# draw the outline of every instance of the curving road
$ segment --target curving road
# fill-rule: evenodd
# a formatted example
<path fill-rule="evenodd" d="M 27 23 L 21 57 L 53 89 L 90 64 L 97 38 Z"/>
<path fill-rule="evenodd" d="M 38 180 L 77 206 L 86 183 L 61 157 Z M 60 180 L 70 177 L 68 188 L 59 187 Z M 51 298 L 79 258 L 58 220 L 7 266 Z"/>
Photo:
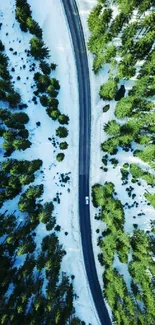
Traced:
<path fill-rule="evenodd" d="M 91 117 L 91 104 L 90 83 L 89 74 L 88 61 L 83 31 L 77 7 L 75 0 L 62 0 L 67 18 L 71 34 L 74 50 L 76 62 L 78 79 L 79 95 L 80 119 L 79 155 L 79 204 L 80 224 L 81 236 L 83 251 L 85 266 L 86 271 L 92 295 L 100 321 L 102 325 L 111 325 L 111 322 L 104 301 L 96 270 L 92 244 L 90 217 L 90 206 L 85 204 L 85 196 L 89 196 L 89 178 L 90 156 L 90 139 Z"/>

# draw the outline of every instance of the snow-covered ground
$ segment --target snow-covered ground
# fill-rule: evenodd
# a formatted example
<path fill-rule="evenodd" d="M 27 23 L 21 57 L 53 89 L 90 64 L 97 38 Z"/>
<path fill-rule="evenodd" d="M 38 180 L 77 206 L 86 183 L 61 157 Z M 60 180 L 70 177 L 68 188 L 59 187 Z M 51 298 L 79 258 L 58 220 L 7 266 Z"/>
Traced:
<path fill-rule="evenodd" d="M 53 0 L 30 0 L 28 1 L 32 8 L 33 17 L 40 25 L 43 30 L 43 37 L 50 51 L 51 56 L 50 61 L 58 64 L 56 71 L 51 74 L 60 81 L 61 88 L 58 98 L 60 103 L 59 107 L 62 112 L 69 115 L 70 121 L 68 128 L 69 135 L 66 140 L 69 144 L 69 148 L 65 152 L 65 160 L 60 163 L 57 162 L 56 155 L 61 150 L 53 147 L 52 143 L 48 138 L 55 137 L 55 131 L 59 124 L 51 120 L 46 113 L 45 108 L 41 106 L 39 102 L 36 106 L 32 100 L 34 88 L 33 72 L 29 71 L 33 62 L 35 62 L 35 73 L 38 69 L 38 64 L 24 51 L 29 48 L 29 41 L 32 36 L 28 33 L 22 33 L 17 22 L 16 23 L 14 14 L 15 4 L 14 0 L 1 1 L 0 12 L 1 22 L 3 23 L 0 35 L 1 39 L 5 46 L 7 54 L 10 60 L 9 68 L 15 84 L 15 89 L 19 89 L 23 102 L 28 103 L 28 107 L 25 112 L 30 116 L 30 121 L 27 126 L 32 144 L 30 148 L 23 152 L 16 151 L 12 154 L 11 158 L 30 160 L 39 158 L 43 160 L 43 165 L 41 169 L 43 173 L 37 172 L 34 184 L 44 184 L 43 202 L 53 200 L 57 192 L 60 193 L 60 204 L 55 204 L 55 212 L 57 223 L 61 226 L 61 230 L 58 234 L 60 242 L 64 247 L 67 253 L 63 259 L 62 266 L 62 271 L 70 275 L 75 274 L 74 285 L 75 292 L 78 297 L 74 303 L 77 315 L 88 324 L 97 325 L 99 323 L 90 292 L 85 271 L 81 247 L 79 227 L 78 204 L 78 134 L 79 124 L 78 90 L 75 64 L 71 40 L 61 1 Z M 11 201 L 7 201 L 2 208 L 2 212 L 8 209 L 10 213 L 17 209 L 18 197 Z M 47 233 L 45 226 L 41 223 L 37 228 L 37 244 L 39 245 L 41 240 Z M 59 179 L 61 173 L 70 173 L 70 180 L 65 187 L 61 186 Z M 41 121 L 41 126 L 37 127 L 35 123 Z M 15 67 L 15 72 L 11 72 L 12 67 Z M 20 76 L 21 80 L 17 80 L 17 76 Z M 17 55 L 13 53 L 17 50 Z M 25 70 L 22 65 L 26 65 Z M 69 235 L 64 235 L 66 231 Z M 17 260 L 17 264 L 22 261 Z M 13 47 L 13 51 L 9 50 Z"/>
<path fill-rule="evenodd" d="M 130 186 L 134 186 L 134 191 L 131 193 L 136 193 L 135 201 L 139 204 L 137 208 L 134 206 L 129 209 L 125 208 L 125 231 L 131 234 L 134 228 L 132 224 L 137 224 L 139 229 L 150 230 L 150 221 L 155 219 L 154 211 L 153 207 L 147 205 L 144 195 L 146 188 L 149 192 L 153 192 L 151 186 L 146 185 L 146 182 L 141 181 L 142 186 L 131 183 L 131 176 L 129 176 L 129 181 L 126 186 L 122 185 L 120 168 L 122 167 L 125 162 L 132 163 L 137 163 L 141 167 L 146 168 L 146 164 L 141 162 L 139 158 L 133 157 L 132 152 L 126 152 L 119 148 L 118 154 L 114 157 L 119 160 L 119 165 L 114 169 L 112 165 L 108 163 L 108 171 L 104 172 L 100 167 L 103 166 L 102 162 L 102 158 L 106 153 L 100 150 L 100 144 L 107 140 L 107 134 L 104 132 L 103 127 L 108 121 L 114 118 L 114 111 L 116 103 L 113 99 L 110 103 L 110 109 L 107 113 L 103 113 L 103 107 L 110 102 L 100 100 L 99 91 L 101 85 L 108 80 L 110 66 L 106 63 L 96 76 L 92 71 L 93 61 L 93 56 L 88 50 L 88 56 L 90 71 L 91 93 L 92 110 L 91 115 L 91 155 L 90 178 L 90 186 L 94 185 L 96 183 L 104 184 L 104 182 L 113 182 L 115 185 L 115 189 L 117 193 L 117 198 L 121 200 L 122 204 L 128 203 L 130 205 L 134 202 L 128 195 L 126 188 Z M 101 249 L 97 245 L 98 236 L 103 232 L 105 226 L 103 222 L 94 219 L 95 214 L 99 211 L 90 203 L 92 233 L 93 239 L 93 245 L 97 271 L 101 286 L 103 289 L 103 281 L 102 277 L 103 273 L 103 269 L 98 260 L 97 256 Z M 91 10 L 99 2 L 96 0 L 77 0 L 78 7 L 82 22 L 86 42 L 88 41 L 90 34 L 88 27 L 87 20 Z M 121 274 L 124 274 L 124 278 L 129 288 L 131 280 L 130 276 L 127 270 L 127 265 L 120 263 L 119 259 L 115 257 L 114 265 Z M 131 80 L 127 81 L 121 81 L 120 84 L 124 84 L 127 96 L 128 91 L 133 85 L 135 78 Z M 117 10 L 116 6 L 113 6 L 114 11 L 113 15 L 116 16 Z M 96 229 L 100 229 L 100 233 L 96 233 Z M 144 214 L 138 216 L 139 212 Z M 137 69 L 139 68 L 139 64 L 137 64 Z M 136 145 L 134 145 L 134 149 L 136 149 Z M 107 305 L 109 312 L 111 311 Z"/>

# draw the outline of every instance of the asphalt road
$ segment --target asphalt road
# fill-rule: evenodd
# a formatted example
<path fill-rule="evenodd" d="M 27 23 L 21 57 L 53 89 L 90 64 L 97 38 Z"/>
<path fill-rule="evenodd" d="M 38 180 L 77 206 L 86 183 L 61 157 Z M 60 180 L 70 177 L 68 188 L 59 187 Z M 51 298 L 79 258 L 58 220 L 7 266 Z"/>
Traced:
<path fill-rule="evenodd" d="M 79 93 L 80 121 L 79 151 L 79 205 L 80 225 L 83 253 L 86 271 L 92 295 L 100 321 L 102 325 L 112 325 L 106 308 L 98 278 L 96 270 L 92 244 L 90 217 L 90 206 L 85 204 L 85 196 L 89 196 L 89 179 L 90 157 L 90 140 L 91 118 L 91 101 L 90 84 L 88 62 L 86 48 L 83 31 L 77 7 L 75 0 L 62 0 L 70 29 L 76 62 L 77 70 Z"/>

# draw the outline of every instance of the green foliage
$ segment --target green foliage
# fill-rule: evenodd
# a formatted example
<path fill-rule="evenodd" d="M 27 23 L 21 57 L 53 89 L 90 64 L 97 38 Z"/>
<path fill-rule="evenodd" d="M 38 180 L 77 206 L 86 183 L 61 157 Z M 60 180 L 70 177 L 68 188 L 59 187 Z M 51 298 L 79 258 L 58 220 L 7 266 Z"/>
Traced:
<path fill-rule="evenodd" d="M 111 136 L 115 136 L 119 135 L 120 131 L 120 124 L 115 121 L 116 120 L 112 120 L 110 121 L 104 126 L 104 130 L 107 134 Z"/>
<path fill-rule="evenodd" d="M 43 185 L 38 185 L 36 186 L 30 186 L 27 190 L 27 191 L 22 194 L 18 203 L 18 207 L 21 212 L 28 212 L 30 213 L 34 211 L 35 209 L 35 200 L 43 194 Z"/>
<path fill-rule="evenodd" d="M 103 186 L 99 184 L 95 184 L 92 188 L 92 195 L 93 203 L 95 207 L 102 206 L 106 205 L 105 204 L 105 202 L 106 198 L 112 194 L 114 189 L 114 185 L 111 183 L 105 183 L 105 186 Z"/>
<path fill-rule="evenodd" d="M 60 124 L 65 125 L 63 124 L 68 124 L 69 122 L 69 117 L 68 116 L 64 114 L 60 114 L 58 117 L 58 120 Z"/>
<path fill-rule="evenodd" d="M 53 97 L 57 97 L 58 95 L 58 91 L 54 89 L 56 88 L 53 87 L 53 85 L 49 85 L 47 89 L 47 91 L 49 95 L 49 96 Z"/>
<path fill-rule="evenodd" d="M 18 208 L 9 217 L 6 208 L 0 218 L 0 234 L 1 248 L 0 253 L 1 265 L 0 299 L 2 302 L 0 316 L 0 324 L 7 324 L 9 323 L 18 324 L 24 320 L 25 324 L 61 324 L 66 325 L 70 323 L 77 325 L 83 325 L 84 323 L 74 316 L 74 311 L 73 300 L 74 296 L 73 287 L 68 277 L 65 275 L 60 276 L 61 266 L 61 262 L 65 252 L 60 245 L 53 228 L 56 222 L 53 213 L 54 207 L 52 203 L 41 204 L 42 199 L 39 199 L 43 193 L 43 185 L 29 186 L 23 191 L 22 185 L 27 185 L 34 181 L 35 177 L 34 173 L 42 166 L 42 160 L 27 161 L 12 159 L 3 159 L 0 170 L 0 180 L 1 184 L 0 201 L 0 207 L 7 199 L 11 199 L 22 191 L 18 204 L 20 212 L 20 218 Z M 25 145 L 30 145 L 27 139 L 29 134 L 25 127 L 29 120 L 27 114 L 19 113 L 12 114 L 10 110 L 0 109 L 0 117 L 3 124 L 0 133 L 5 138 L 5 142 L 12 151 L 14 148 L 25 149 Z M 0 100 L 8 101 L 11 107 L 18 105 L 20 98 L 14 91 L 10 82 L 11 78 L 7 70 L 7 58 L 0 56 L 0 95 Z M 28 29 L 39 37 L 43 34 L 36 22 L 32 19 L 30 7 L 25 0 L 16 0 L 16 17 L 20 22 L 21 26 L 24 31 Z M 57 108 L 59 102 L 55 98 L 60 87 L 59 82 L 55 79 L 48 80 L 41 77 L 44 88 L 47 95 L 47 88 L 51 85 L 49 90 L 52 95 L 50 109 Z M 48 66 L 44 64 L 40 67 L 48 74 L 49 70 Z M 47 53 L 38 48 L 39 54 L 34 54 L 40 57 Z M 0 52 L 4 49 L 0 41 Z M 63 128 L 58 131 L 64 135 Z M 64 149 L 68 146 L 63 141 Z M 46 236 L 45 230 L 51 234 Z M 50 68 L 55 69 L 54 63 Z M 40 230 L 38 227 L 40 222 Z M 3 68 L 1 64 L 4 63 Z"/>
<path fill-rule="evenodd" d="M 147 182 L 147 184 L 152 185 L 154 185 L 155 181 L 155 176 L 148 172 L 143 170 L 138 166 L 135 164 L 131 164 L 130 167 L 130 172 L 134 178 L 141 178 Z"/>
<path fill-rule="evenodd" d="M 7 98 L 7 102 L 8 101 L 11 107 L 14 107 L 19 104 L 21 100 L 21 96 L 16 92 L 12 90 L 9 94 L 8 92 Z"/>
<path fill-rule="evenodd" d="M 115 96 L 117 91 L 117 84 L 116 80 L 115 80 L 111 78 L 112 79 L 110 79 L 105 83 L 101 86 L 99 94 L 102 99 L 106 100 L 110 100 L 114 99 Z"/>
<path fill-rule="evenodd" d="M 51 81 L 51 85 L 52 85 L 54 89 L 59 90 L 60 89 L 60 85 L 58 80 L 54 78 L 52 78 Z"/>
<path fill-rule="evenodd" d="M 18 256 L 28 253 L 33 253 L 35 249 L 36 245 L 34 241 L 30 235 L 28 238 L 27 237 L 25 243 L 24 243 L 20 246 L 18 248 L 17 256 L 18 254 Z"/>
<path fill-rule="evenodd" d="M 42 95 L 40 98 L 40 102 L 43 107 L 47 107 L 49 103 L 48 97 L 46 95 Z"/>
<path fill-rule="evenodd" d="M 60 162 L 64 160 L 65 154 L 63 153 L 58 153 L 56 157 L 57 161 Z"/>
<path fill-rule="evenodd" d="M 121 179 L 123 180 L 127 180 L 128 178 L 129 173 L 126 169 L 122 168 L 121 167 L 120 171 L 122 175 Z"/>
<path fill-rule="evenodd" d="M 47 112 L 50 117 L 54 120 L 57 120 L 60 114 L 60 111 L 57 109 L 48 109 Z"/>
<path fill-rule="evenodd" d="M 119 258 L 122 264 L 123 263 L 128 263 L 128 255 L 130 251 L 130 239 L 128 234 L 124 232 L 118 231 L 116 241 L 116 245 Z"/>
<path fill-rule="evenodd" d="M 15 150 L 25 150 L 31 146 L 31 142 L 28 140 L 21 139 L 17 139 L 13 141 L 13 146 Z"/>
<path fill-rule="evenodd" d="M 40 185 L 34 186 L 30 186 L 26 192 L 25 193 L 26 198 L 31 199 L 35 199 L 39 197 L 43 194 L 43 186 L 42 184 Z"/>
<path fill-rule="evenodd" d="M 145 198 L 149 201 L 151 205 L 155 208 L 155 194 L 147 193 L 145 193 Z"/>
<path fill-rule="evenodd" d="M 67 137 L 68 133 L 68 130 L 64 127 L 58 127 L 56 130 L 56 135 L 60 137 L 61 138 L 63 138 Z"/>
<path fill-rule="evenodd" d="M 155 155 L 155 145 L 154 144 L 144 147 L 144 149 L 142 151 L 138 150 L 135 151 L 134 154 L 136 156 L 143 160 L 143 161 L 148 163 L 153 167 L 155 167 L 154 159 Z"/>
<path fill-rule="evenodd" d="M 34 20 L 30 17 L 28 17 L 26 21 L 26 26 L 30 33 L 35 35 L 36 37 L 41 38 L 42 38 L 42 30 L 36 21 Z"/>
<path fill-rule="evenodd" d="M 32 174 L 23 175 L 25 174 L 21 175 L 19 179 L 22 186 L 23 185 L 28 185 L 30 183 L 34 182 L 35 178 L 36 177 Z"/>
<path fill-rule="evenodd" d="M 51 66 L 45 61 L 41 61 L 39 66 L 42 71 L 45 75 L 49 75 L 51 72 Z"/>
<path fill-rule="evenodd" d="M 14 113 L 16 114 L 12 114 L 11 118 L 12 116 L 12 120 L 13 119 L 18 123 L 23 124 L 27 124 L 29 120 L 29 118 L 27 114 L 25 113 Z"/>
<path fill-rule="evenodd" d="M 14 198 L 21 191 L 21 187 L 22 185 L 26 185 L 34 181 L 35 177 L 34 174 L 41 166 L 42 162 L 39 160 L 35 160 L 31 162 L 27 161 L 18 161 L 14 159 L 8 159 L 3 162 L 1 168 L 2 170 L 0 171 L 1 187 L 3 190 L 3 196 L 1 196 L 1 205 L 3 204 L 4 200 L 6 200 Z"/>
<path fill-rule="evenodd" d="M 37 60 L 44 60 L 44 59 L 49 57 L 49 52 L 48 48 L 47 48 L 42 40 L 36 37 L 33 37 L 30 41 L 30 51 L 32 56 Z"/>
<path fill-rule="evenodd" d="M 155 122 L 154 105 L 152 98 L 155 94 L 155 67 L 154 42 L 155 31 L 154 24 L 154 13 L 152 10 L 152 0 L 140 1 L 134 0 L 130 1 L 116 0 L 114 4 L 119 6 L 119 12 L 115 15 L 108 16 L 109 2 L 100 0 L 98 4 L 92 11 L 88 19 L 88 25 L 91 32 L 88 47 L 94 56 L 93 69 L 96 74 L 103 67 L 103 75 L 107 68 L 104 64 L 110 63 L 109 78 L 109 80 L 101 86 L 99 96 L 105 100 L 116 99 L 115 90 L 117 94 L 117 82 L 121 79 L 127 80 L 135 76 L 134 81 L 134 86 L 128 91 L 127 96 L 118 101 L 114 113 L 117 119 L 125 119 L 123 123 L 118 121 L 112 120 L 107 123 L 104 127 L 104 131 L 110 136 L 105 142 L 101 144 L 101 149 L 107 153 L 111 154 L 115 154 L 120 146 L 126 151 L 133 150 L 134 141 L 142 146 L 141 150 L 134 151 L 134 156 L 136 156 L 155 169 L 154 131 L 155 132 L 154 124 Z M 138 230 L 129 236 L 124 230 L 124 213 L 122 203 L 117 199 L 115 199 L 114 192 L 111 195 L 105 194 L 104 186 L 97 184 L 92 187 L 92 193 L 93 203 L 95 207 L 100 207 L 99 217 L 106 225 L 106 229 L 103 234 L 99 237 L 98 241 L 101 251 L 102 259 L 100 259 L 105 270 L 103 275 L 104 285 L 104 292 L 105 298 L 112 309 L 114 323 L 126 325 L 135 325 L 139 324 L 146 325 L 153 325 L 155 316 L 154 305 L 154 285 L 153 248 L 154 244 L 150 244 L 152 236 L 148 233 Z M 154 186 L 154 175 L 135 164 L 124 164 L 121 169 L 122 179 L 127 181 L 129 172 L 132 174 L 134 183 L 140 178 L 147 182 L 148 185 Z M 128 269 L 132 278 L 131 293 L 128 289 L 118 267 L 114 269 L 113 262 L 116 257 L 120 263 L 128 265 Z M 155 206 L 155 198 L 154 194 L 147 191 L 144 196 L 154 208 Z M 135 11 L 137 14 L 133 21 L 132 16 Z M 142 304 L 144 308 L 138 308 Z M 116 42 L 119 38 L 118 46 Z M 129 260 L 129 251 L 130 253 L 130 263 Z"/>
<path fill-rule="evenodd" d="M 50 85 L 51 81 L 49 76 L 45 74 L 42 74 L 38 72 L 34 74 L 34 79 L 36 82 L 37 87 L 37 91 L 43 93 L 43 92 L 47 92 L 48 88 Z"/>
<path fill-rule="evenodd" d="M 63 150 L 67 149 L 68 147 L 68 146 L 67 142 L 61 142 L 59 145 L 60 149 Z"/>
<path fill-rule="evenodd" d="M 45 223 L 46 223 L 52 220 L 52 228 L 54 227 L 55 223 L 55 218 L 52 217 L 52 213 L 54 209 L 53 203 L 51 202 L 47 203 L 46 202 L 42 209 L 38 216 L 39 216 L 39 221 Z"/>
<path fill-rule="evenodd" d="M 111 154 L 116 154 L 117 150 L 118 149 L 116 149 L 119 144 L 119 139 L 117 138 L 111 138 L 105 141 L 105 142 L 101 144 L 101 148 L 102 150 Z"/>
<path fill-rule="evenodd" d="M 30 6 L 27 2 L 23 0 L 24 1 L 20 0 L 22 1 L 16 1 L 16 6 L 15 13 L 17 21 L 20 23 L 21 30 L 25 32 L 27 31 L 27 26 L 26 22 L 28 17 L 31 17 L 31 13 Z"/>
<path fill-rule="evenodd" d="M 99 4 L 93 8 L 89 16 L 88 21 L 88 26 L 90 31 L 92 31 L 96 28 L 96 24 L 98 24 L 99 16 L 101 12 L 102 8 L 103 7 Z"/>
<path fill-rule="evenodd" d="M 126 117 L 131 116 L 133 105 L 133 98 L 131 97 L 127 97 L 123 98 L 117 103 L 115 111 L 115 116 L 119 119 L 125 118 Z"/>

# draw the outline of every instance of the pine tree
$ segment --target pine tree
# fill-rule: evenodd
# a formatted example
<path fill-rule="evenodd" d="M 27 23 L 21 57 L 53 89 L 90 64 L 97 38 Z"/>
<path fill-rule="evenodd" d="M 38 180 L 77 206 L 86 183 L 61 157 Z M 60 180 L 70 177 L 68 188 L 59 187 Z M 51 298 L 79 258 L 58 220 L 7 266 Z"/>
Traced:
<path fill-rule="evenodd" d="M 30 33 L 33 34 L 38 38 L 42 38 L 42 30 L 37 22 L 30 17 L 28 17 L 26 21 L 26 25 Z"/>
<path fill-rule="evenodd" d="M 42 40 L 36 37 L 33 37 L 30 41 L 30 47 L 31 55 L 37 60 L 42 60 L 49 57 L 49 52 L 48 48 L 47 48 Z"/>

